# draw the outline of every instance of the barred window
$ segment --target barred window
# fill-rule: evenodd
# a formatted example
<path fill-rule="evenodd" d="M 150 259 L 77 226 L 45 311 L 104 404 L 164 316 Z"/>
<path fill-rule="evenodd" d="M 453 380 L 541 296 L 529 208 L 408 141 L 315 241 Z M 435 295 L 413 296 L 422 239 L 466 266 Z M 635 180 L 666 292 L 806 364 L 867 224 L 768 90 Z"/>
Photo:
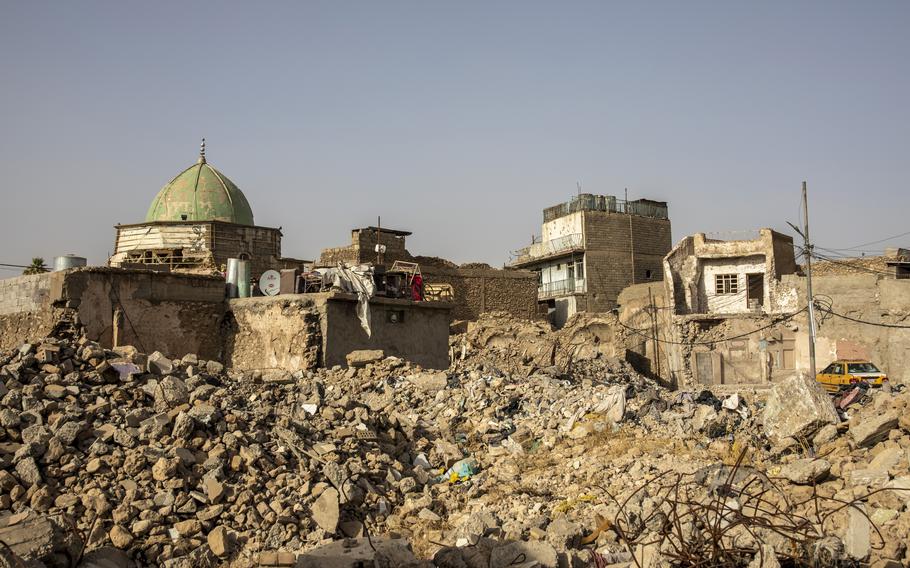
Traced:
<path fill-rule="evenodd" d="M 734 274 L 717 274 L 715 277 L 715 287 L 717 295 L 728 294 L 738 294 L 738 275 Z"/>

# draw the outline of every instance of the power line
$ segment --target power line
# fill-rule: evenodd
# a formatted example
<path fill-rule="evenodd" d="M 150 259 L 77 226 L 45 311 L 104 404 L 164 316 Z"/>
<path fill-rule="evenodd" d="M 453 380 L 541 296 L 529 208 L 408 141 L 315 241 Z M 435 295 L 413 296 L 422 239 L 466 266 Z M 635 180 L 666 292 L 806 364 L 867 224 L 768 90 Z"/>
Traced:
<path fill-rule="evenodd" d="M 901 329 L 910 329 L 910 325 L 893 324 L 880 322 L 872 322 L 856 318 L 835 312 L 828 307 L 822 306 L 817 306 L 818 309 L 827 313 L 846 320 L 862 324 L 888 328 Z"/>
<path fill-rule="evenodd" d="M 870 245 L 882 243 L 888 241 L 898 238 L 910 235 L 910 231 L 878 240 L 865 243 L 851 247 L 844 248 L 835 250 L 847 251 L 851 250 L 855 250 Z"/>
<path fill-rule="evenodd" d="M 807 310 L 808 306 L 794 312 L 783 316 L 769 324 L 748 332 L 711 341 L 696 342 L 678 341 L 662 339 L 657 338 L 657 342 L 677 345 L 713 345 L 746 337 L 773 327 L 779 324 L 790 320 L 801 313 Z M 617 316 L 617 322 L 620 326 L 650 340 L 655 338 L 650 330 L 642 330 L 626 325 Z"/>
<path fill-rule="evenodd" d="M 866 272 L 879 275 L 888 276 L 894 276 L 893 272 L 884 271 L 860 265 L 856 265 L 822 255 L 816 254 L 812 254 L 812 257 L 824 261 L 828 262 L 858 271 Z"/>

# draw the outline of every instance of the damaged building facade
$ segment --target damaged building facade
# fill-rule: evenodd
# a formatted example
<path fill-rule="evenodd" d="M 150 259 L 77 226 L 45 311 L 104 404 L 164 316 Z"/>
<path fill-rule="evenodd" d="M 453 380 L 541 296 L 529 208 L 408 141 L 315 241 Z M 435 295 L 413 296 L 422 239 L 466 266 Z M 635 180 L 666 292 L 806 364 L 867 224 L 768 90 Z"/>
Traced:
<path fill-rule="evenodd" d="M 686 237 L 666 256 L 664 286 L 638 285 L 628 287 L 619 298 L 618 331 L 622 336 L 620 343 L 639 360 L 639 369 L 657 371 L 668 384 L 684 388 L 725 385 L 734 387 L 771 384 L 795 373 L 810 371 L 806 278 L 796 264 L 792 238 L 769 229 L 759 229 L 754 238 L 731 240 L 708 239 L 703 233 Z M 820 370 L 836 359 L 861 359 L 873 361 L 897 383 L 910 382 L 910 374 L 904 364 L 910 352 L 910 282 L 885 267 L 900 260 L 890 256 L 860 259 L 855 268 L 849 262 L 823 263 L 813 278 L 813 290 L 817 303 L 816 366 Z"/>
<path fill-rule="evenodd" d="M 725 315 L 751 313 L 775 314 L 790 305 L 789 297 L 780 298 L 780 281 L 782 276 L 797 271 L 792 238 L 767 228 L 759 229 L 757 238 L 745 240 L 728 240 L 708 239 L 703 232 L 686 237 L 663 260 L 667 295 L 674 299 L 671 305 L 675 315 Z"/>
<path fill-rule="evenodd" d="M 378 351 L 385 356 L 397 356 L 428 368 L 447 368 L 449 360 L 448 337 L 451 305 L 444 302 L 416 302 L 375 297 L 370 299 L 371 333 L 364 332 L 356 313 L 357 297 L 348 293 L 328 292 L 226 300 L 224 279 L 206 275 L 164 273 L 146 270 L 89 267 L 0 280 L 0 351 L 16 348 L 24 341 L 34 341 L 52 334 L 56 327 L 78 322 L 87 337 L 107 348 L 130 345 L 148 352 L 157 350 L 174 359 L 191 353 L 242 370 L 296 371 L 348 365 L 347 355 L 360 350 Z"/>
<path fill-rule="evenodd" d="M 511 266 L 536 272 L 538 279 L 538 300 L 554 324 L 560 327 L 576 312 L 604 312 L 614 308 L 620 292 L 631 284 L 659 281 L 663 278 L 663 258 L 671 249 L 671 227 L 666 203 L 645 199 L 626 201 L 607 195 L 581 194 L 566 202 L 544 209 L 540 240 L 517 251 Z"/>
<path fill-rule="evenodd" d="M 769 326 L 774 318 L 797 311 L 797 295 L 791 284 L 783 284 L 782 277 L 796 273 L 793 238 L 763 227 L 754 238 L 729 240 L 711 239 L 701 232 L 682 239 L 664 259 L 665 290 L 671 315 L 670 336 L 679 340 L 679 344 L 667 344 L 668 367 L 677 373 L 676 382 L 705 384 L 762 384 L 792 373 L 797 367 L 796 337 L 797 325 L 791 321 Z M 715 343 L 711 341 L 722 337 L 732 339 Z M 749 333 L 765 326 L 759 333 Z"/>

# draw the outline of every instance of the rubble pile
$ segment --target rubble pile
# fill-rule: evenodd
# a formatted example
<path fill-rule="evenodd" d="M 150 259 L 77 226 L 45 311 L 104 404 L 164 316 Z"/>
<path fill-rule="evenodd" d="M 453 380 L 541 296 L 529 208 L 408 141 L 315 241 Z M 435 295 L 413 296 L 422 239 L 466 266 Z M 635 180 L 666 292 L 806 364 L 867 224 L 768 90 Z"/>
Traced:
<path fill-rule="evenodd" d="M 632 370 L 628 364 L 579 342 L 560 360 L 556 346 L 567 338 L 608 332 L 587 326 L 555 339 L 543 325 L 491 317 L 453 340 L 454 363 L 448 371 L 429 371 L 380 352 L 352 352 L 348 367 L 294 373 L 266 371 L 238 374 L 192 355 L 175 360 L 125 347 L 107 350 L 86 339 L 50 338 L 0 356 L 0 534 L 10 548 L 0 553 L 0 565 L 18 565 L 3 553 L 51 566 L 88 565 L 239 566 L 274 565 L 328 566 L 333 557 L 374 566 L 454 567 L 634 565 L 647 566 L 690 565 L 694 557 L 712 558 L 715 566 L 834 565 L 862 562 L 885 568 L 910 560 L 905 544 L 910 530 L 910 393 L 876 391 L 836 407 L 812 380 L 798 376 L 778 384 L 766 395 L 671 391 Z"/>
<path fill-rule="evenodd" d="M 250 380 L 225 374 L 220 363 L 187 356 L 175 362 L 157 353 L 146 356 L 129 347 L 109 351 L 86 339 L 75 342 L 49 339 L 36 345 L 26 344 L 0 361 L 0 438 L 0 509 L 17 513 L 28 510 L 68 519 L 86 538 L 86 548 L 107 544 L 129 551 L 138 562 L 180 566 L 214 565 L 240 551 L 249 554 L 265 549 L 310 547 L 333 535 L 359 536 L 364 529 L 356 510 L 375 511 L 379 519 L 402 500 L 404 493 L 421 488 L 429 476 L 413 477 L 409 427 L 393 414 L 372 412 L 348 394 L 313 377 L 278 375 Z M 35 553 L 51 563 L 60 546 L 37 547 L 24 542 L 22 552 Z"/>

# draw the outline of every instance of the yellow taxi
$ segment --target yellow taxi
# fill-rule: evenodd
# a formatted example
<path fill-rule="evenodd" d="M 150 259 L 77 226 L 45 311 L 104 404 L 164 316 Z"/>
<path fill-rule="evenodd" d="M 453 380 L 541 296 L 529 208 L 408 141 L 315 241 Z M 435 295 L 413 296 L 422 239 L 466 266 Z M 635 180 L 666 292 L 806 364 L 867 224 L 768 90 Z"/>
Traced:
<path fill-rule="evenodd" d="M 888 381 L 887 375 L 881 371 L 869 360 L 835 360 L 818 374 L 816 379 L 826 391 L 835 393 L 845 389 L 854 387 L 862 383 L 871 386 L 879 386 Z"/>

